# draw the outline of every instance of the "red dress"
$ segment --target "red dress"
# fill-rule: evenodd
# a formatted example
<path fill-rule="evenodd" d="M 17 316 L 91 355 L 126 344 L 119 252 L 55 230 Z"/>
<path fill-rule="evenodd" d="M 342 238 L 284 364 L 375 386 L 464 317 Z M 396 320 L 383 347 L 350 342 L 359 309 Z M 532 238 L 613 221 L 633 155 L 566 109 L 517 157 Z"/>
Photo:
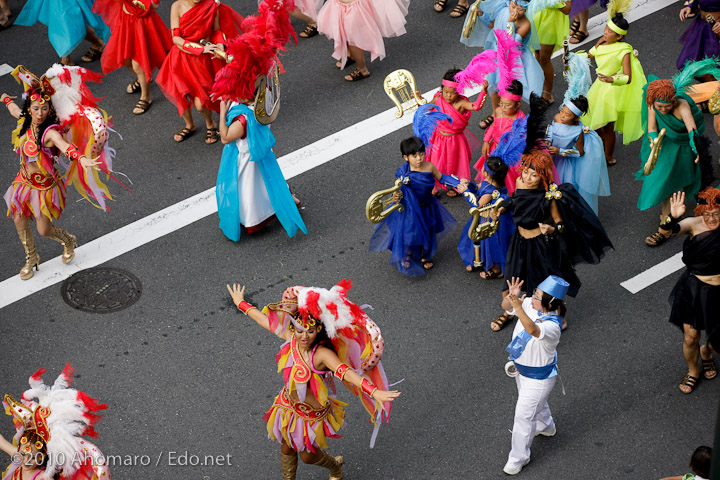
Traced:
<path fill-rule="evenodd" d="M 205 108 L 219 112 L 219 103 L 212 101 L 210 97 L 216 72 L 224 65 L 218 61 L 214 62 L 209 54 L 193 55 L 182 50 L 176 45 L 172 46 L 155 80 L 165 95 L 178 109 L 180 116 L 191 106 L 192 99 L 199 98 Z M 213 0 L 203 0 L 192 7 L 179 18 L 179 32 L 173 33 L 187 41 L 198 43 L 202 40 L 212 41 L 214 34 L 214 19 L 219 15 L 220 30 L 228 40 L 238 35 L 243 18 L 229 7 Z"/>
<path fill-rule="evenodd" d="M 155 10 L 151 5 L 151 0 L 144 0 L 141 6 L 130 0 L 95 0 L 93 7 L 93 12 L 100 14 L 104 22 L 111 28 L 111 36 L 103 52 L 101 63 L 103 72 L 107 74 L 123 66 L 127 59 L 135 60 L 142 68 L 148 80 L 152 78 L 153 71 L 160 68 L 173 44 L 169 30 Z"/>

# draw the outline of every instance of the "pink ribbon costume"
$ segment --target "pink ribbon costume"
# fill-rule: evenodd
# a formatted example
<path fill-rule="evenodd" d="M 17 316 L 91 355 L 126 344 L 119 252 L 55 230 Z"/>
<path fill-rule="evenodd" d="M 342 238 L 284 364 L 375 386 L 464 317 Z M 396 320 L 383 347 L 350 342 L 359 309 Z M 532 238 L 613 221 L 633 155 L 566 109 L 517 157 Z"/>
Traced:
<path fill-rule="evenodd" d="M 460 178 L 470 179 L 470 161 L 473 153 L 481 144 L 475 135 L 466 130 L 472 111 L 469 110 L 462 114 L 454 107 L 444 99 L 441 92 L 437 92 L 433 100 L 438 110 L 452 118 L 452 123 L 445 121 L 440 121 L 436 130 L 431 139 L 431 148 L 426 154 L 426 160 L 432 162 L 442 174 L 455 175 Z M 436 182 L 436 187 L 441 186 L 444 190 L 446 187 Z M 468 100 L 465 96 L 459 96 L 459 99 Z"/>

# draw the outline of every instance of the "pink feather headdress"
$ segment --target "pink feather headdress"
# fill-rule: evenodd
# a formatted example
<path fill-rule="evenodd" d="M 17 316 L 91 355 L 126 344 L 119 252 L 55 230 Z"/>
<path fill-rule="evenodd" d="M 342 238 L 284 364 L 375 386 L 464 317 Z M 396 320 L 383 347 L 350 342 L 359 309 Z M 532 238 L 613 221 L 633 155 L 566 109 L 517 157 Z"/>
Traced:
<path fill-rule="evenodd" d="M 486 50 L 475 56 L 470 62 L 465 69 L 455 75 L 455 79 L 458 83 L 457 91 L 463 95 L 465 90 L 474 84 L 479 85 L 483 84 L 487 75 L 493 72 L 497 69 L 496 58 L 496 50 Z"/>
<path fill-rule="evenodd" d="M 520 42 L 515 41 L 510 34 L 503 30 L 497 29 L 494 32 L 497 38 L 497 44 L 498 88 L 499 92 L 505 92 L 512 82 L 520 77 L 522 69 Z"/>

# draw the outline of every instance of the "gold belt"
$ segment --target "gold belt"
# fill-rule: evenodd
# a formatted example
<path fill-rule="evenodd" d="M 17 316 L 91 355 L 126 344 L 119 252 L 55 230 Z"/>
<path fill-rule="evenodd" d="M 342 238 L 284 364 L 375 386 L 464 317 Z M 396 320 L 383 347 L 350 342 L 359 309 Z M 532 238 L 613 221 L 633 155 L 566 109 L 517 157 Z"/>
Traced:
<path fill-rule="evenodd" d="M 50 175 L 50 176 L 38 171 L 30 172 L 24 167 L 20 170 L 22 181 L 13 183 L 20 183 L 31 186 L 33 188 L 40 190 L 48 190 L 52 188 L 56 185 L 56 180 L 54 176 Z"/>

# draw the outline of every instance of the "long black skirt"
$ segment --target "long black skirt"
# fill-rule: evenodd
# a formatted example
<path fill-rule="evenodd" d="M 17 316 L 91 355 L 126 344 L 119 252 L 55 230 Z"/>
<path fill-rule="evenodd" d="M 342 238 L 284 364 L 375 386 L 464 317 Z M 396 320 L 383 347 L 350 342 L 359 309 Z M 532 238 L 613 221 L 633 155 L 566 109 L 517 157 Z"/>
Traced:
<path fill-rule="evenodd" d="M 720 286 L 710 285 L 699 280 L 686 269 L 674 287 L 669 297 L 669 301 L 672 306 L 670 322 L 682 329 L 684 324 L 688 324 L 697 331 L 705 330 L 709 340 L 714 349 L 720 348 Z"/>

